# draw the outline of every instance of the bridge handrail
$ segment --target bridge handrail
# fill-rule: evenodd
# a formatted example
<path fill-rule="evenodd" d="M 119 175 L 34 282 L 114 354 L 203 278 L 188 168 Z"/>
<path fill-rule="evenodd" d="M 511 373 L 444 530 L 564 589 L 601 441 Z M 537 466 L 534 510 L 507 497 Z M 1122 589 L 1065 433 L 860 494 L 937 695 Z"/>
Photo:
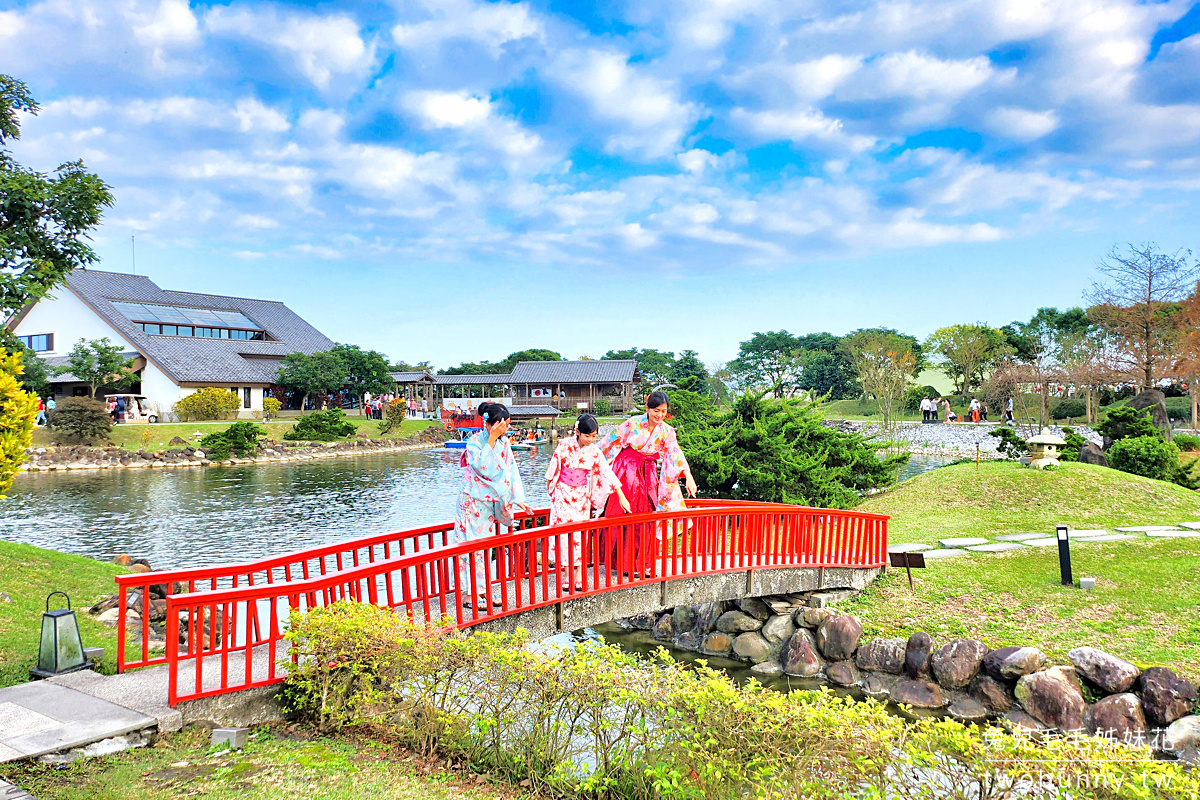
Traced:
<path fill-rule="evenodd" d="M 170 664 L 170 703 L 283 681 L 274 664 L 283 635 L 278 621 L 285 601 L 287 613 L 350 598 L 398 609 L 434 622 L 448 616 L 459 628 L 619 588 L 700 575 L 786 567 L 880 567 L 886 560 L 887 516 L 860 512 L 744 502 L 708 503 L 681 511 L 633 515 L 558 526 L 528 529 L 375 561 L 305 579 L 170 595 L 166 598 L 167 642 L 163 660 Z M 561 585 L 570 568 L 563 557 L 566 536 L 585 542 L 592 562 L 581 570 L 582 590 Z M 470 595 L 500 593 L 500 608 L 464 608 L 458 590 L 459 574 L 473 590 Z M 210 658 L 220 660 L 220 685 L 206 686 L 203 673 Z M 254 675 L 253 651 L 267 644 L 266 674 Z M 191 665 L 195 685 L 179 691 L 179 665 Z M 245 674 L 231 684 L 229 659 L 241 656 Z M 661 539 L 646 539 L 642 545 L 659 551 L 648 557 L 628 541 L 661 534 Z M 543 563 L 537 554 L 556 554 L 554 567 Z M 267 603 L 265 624 L 259 604 Z M 494 571 L 488 555 L 496 554 Z"/>

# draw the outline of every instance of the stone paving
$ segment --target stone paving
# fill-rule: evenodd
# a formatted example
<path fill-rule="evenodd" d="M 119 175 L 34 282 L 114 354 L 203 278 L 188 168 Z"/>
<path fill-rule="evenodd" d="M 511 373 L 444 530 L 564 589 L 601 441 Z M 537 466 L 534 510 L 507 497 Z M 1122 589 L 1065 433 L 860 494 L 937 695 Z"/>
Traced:
<path fill-rule="evenodd" d="M 985 537 L 949 537 L 939 540 L 939 547 L 922 543 L 897 543 L 889 545 L 888 553 L 921 552 L 926 559 L 952 558 L 977 553 L 1011 552 L 1033 547 L 1045 547 L 1056 546 L 1058 541 L 1053 532 L 1025 532 Z M 1175 527 L 1167 525 L 1125 526 L 1114 528 L 1112 533 L 1102 529 L 1071 530 L 1069 536 L 1073 544 L 1087 544 L 1123 541 L 1145 538 L 1200 538 L 1200 521 L 1185 521 Z"/>

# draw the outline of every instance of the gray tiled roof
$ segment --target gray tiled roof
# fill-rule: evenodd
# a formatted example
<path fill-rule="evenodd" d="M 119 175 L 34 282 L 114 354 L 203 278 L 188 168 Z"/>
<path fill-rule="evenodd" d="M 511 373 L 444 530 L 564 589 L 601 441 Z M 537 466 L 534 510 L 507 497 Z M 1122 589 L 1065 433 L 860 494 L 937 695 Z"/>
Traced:
<path fill-rule="evenodd" d="M 550 361 L 521 361 L 514 367 L 511 378 L 512 384 L 587 383 L 624 383 L 633 381 L 636 373 L 637 361 L 629 360 Z"/>
<path fill-rule="evenodd" d="M 391 372 L 389 375 L 395 383 L 402 384 L 415 383 L 427 378 L 431 379 L 434 377 L 423 371 L 412 371 L 410 372 Z"/>
<path fill-rule="evenodd" d="M 510 374 L 489 374 L 467 375 L 439 375 L 434 376 L 436 385 L 487 385 L 508 384 L 512 382 Z"/>
<path fill-rule="evenodd" d="M 79 378 L 72 373 L 67 372 L 57 375 L 53 373 L 55 369 L 61 367 L 66 367 L 69 362 L 69 356 L 50 356 L 42 359 L 49 369 L 50 374 L 48 379 L 48 383 L 53 384 L 63 383 L 62 384 L 83 382 Z M 124 351 L 120 355 L 127 359 L 135 359 L 141 355 L 135 351 Z"/>
<path fill-rule="evenodd" d="M 561 415 L 563 412 L 551 406 L 541 405 L 514 405 L 509 407 L 511 415 L 515 418 L 527 418 L 553 416 Z"/>
<path fill-rule="evenodd" d="M 147 277 L 91 270 L 76 270 L 68 276 L 68 286 L 100 314 L 144 355 L 180 383 L 231 382 L 272 383 L 281 359 L 291 352 L 311 353 L 332 349 L 334 343 L 280 302 L 224 296 L 162 290 Z M 239 311 L 262 327 L 274 341 L 252 341 L 148 335 L 114 308 L 109 301 L 120 300 L 199 308 Z"/>

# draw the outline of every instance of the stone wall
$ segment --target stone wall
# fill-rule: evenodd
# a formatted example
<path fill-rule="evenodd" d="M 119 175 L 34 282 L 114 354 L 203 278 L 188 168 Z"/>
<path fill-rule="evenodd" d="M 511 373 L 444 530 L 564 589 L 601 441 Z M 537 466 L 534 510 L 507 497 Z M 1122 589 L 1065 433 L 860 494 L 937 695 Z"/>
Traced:
<path fill-rule="evenodd" d="M 921 631 L 907 638 L 861 640 L 863 628 L 860 619 L 823 606 L 848 594 L 819 592 L 772 596 L 680 607 L 618 620 L 625 627 L 650 631 L 654 638 L 682 649 L 751 663 L 751 671 L 766 678 L 784 675 L 817 680 L 852 689 L 870 698 L 946 714 L 962 722 L 997 721 L 1005 727 L 1035 733 L 1084 731 L 1135 744 L 1145 744 L 1194 763 L 1200 762 L 1200 697 L 1195 686 L 1166 667 L 1141 668 L 1089 646 L 1068 651 L 1069 665 L 1052 665 L 1039 649 L 1017 645 L 992 649 L 978 640 L 958 638 L 940 644 Z"/>

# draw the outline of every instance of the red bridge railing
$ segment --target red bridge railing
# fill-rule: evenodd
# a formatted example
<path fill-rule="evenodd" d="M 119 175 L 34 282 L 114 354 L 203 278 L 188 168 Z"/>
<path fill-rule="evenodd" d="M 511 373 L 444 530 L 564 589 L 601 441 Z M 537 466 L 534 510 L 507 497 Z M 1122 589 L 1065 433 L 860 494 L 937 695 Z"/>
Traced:
<path fill-rule="evenodd" d="M 859 512 L 731 501 L 694 501 L 688 510 L 628 516 L 545 528 L 546 510 L 519 517 L 509 533 L 450 546 L 451 523 L 358 539 L 246 564 L 119 577 L 123 602 L 119 629 L 118 670 L 163 663 L 169 664 L 169 703 L 278 683 L 285 678 L 283 635 L 288 615 L 348 598 L 396 609 L 412 617 L 461 628 L 582 597 L 634 586 L 710 574 L 797 567 L 874 568 L 886 563 L 887 517 Z M 146 624 L 142 625 L 140 656 L 124 658 L 125 611 L 156 594 L 165 605 L 165 653 L 154 656 Z M 582 551 L 579 589 L 572 580 L 570 558 L 572 544 Z M 479 595 L 493 597 L 493 603 L 470 602 Z"/>

